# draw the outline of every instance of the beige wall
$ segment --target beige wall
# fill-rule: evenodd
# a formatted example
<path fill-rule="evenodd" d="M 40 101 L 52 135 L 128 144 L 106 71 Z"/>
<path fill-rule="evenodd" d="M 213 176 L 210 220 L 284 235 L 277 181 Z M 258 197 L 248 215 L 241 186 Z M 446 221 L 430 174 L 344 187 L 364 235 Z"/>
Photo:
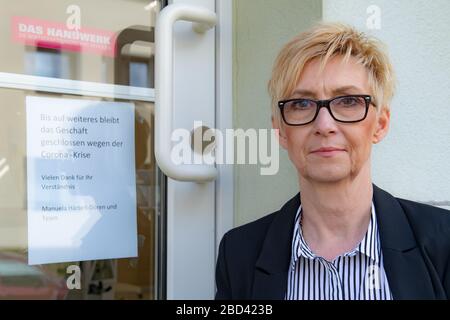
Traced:
<path fill-rule="evenodd" d="M 270 100 L 266 89 L 273 62 L 278 51 L 285 42 L 298 33 L 306 29 L 322 16 L 322 1 L 314 0 L 278 0 L 274 1 L 264 0 L 233 0 L 234 37 L 233 78 L 233 128 L 270 128 Z M 297 174 L 283 149 L 280 153 L 280 168 L 278 174 L 271 176 L 261 176 L 257 165 L 235 165 L 235 181 L 234 185 L 235 209 L 235 225 L 240 225 L 260 217 L 277 209 L 298 191 Z"/>

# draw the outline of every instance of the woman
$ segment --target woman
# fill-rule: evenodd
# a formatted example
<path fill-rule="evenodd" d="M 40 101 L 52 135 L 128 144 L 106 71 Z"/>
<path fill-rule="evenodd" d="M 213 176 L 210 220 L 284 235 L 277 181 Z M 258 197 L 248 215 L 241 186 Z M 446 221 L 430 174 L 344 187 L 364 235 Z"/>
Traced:
<path fill-rule="evenodd" d="M 277 57 L 269 84 L 269 90 L 272 97 L 272 125 L 279 133 L 279 141 L 297 170 L 300 192 L 290 200 L 278 211 L 249 224 L 233 229 L 224 236 L 220 245 L 216 274 L 217 299 L 381 299 L 447 299 L 450 295 L 450 216 L 448 211 L 406 200 L 396 198 L 371 183 L 371 145 L 381 142 L 388 132 L 390 120 L 390 103 L 394 93 L 395 77 L 390 61 L 379 42 L 346 25 L 338 24 L 320 24 L 296 37 L 283 48 Z"/>

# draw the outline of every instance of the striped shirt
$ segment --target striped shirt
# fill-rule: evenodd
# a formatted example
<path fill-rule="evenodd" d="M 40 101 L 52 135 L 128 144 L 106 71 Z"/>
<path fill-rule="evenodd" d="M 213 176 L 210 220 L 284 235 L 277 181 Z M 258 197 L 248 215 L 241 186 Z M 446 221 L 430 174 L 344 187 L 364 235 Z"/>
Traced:
<path fill-rule="evenodd" d="M 375 209 L 372 202 L 371 217 L 367 231 L 363 239 L 355 249 L 335 258 L 332 262 L 314 254 L 308 246 L 303 237 L 300 223 L 301 211 L 301 204 L 296 215 L 292 246 L 292 251 L 287 290 L 285 300 L 393 300 L 384 269 Z"/>

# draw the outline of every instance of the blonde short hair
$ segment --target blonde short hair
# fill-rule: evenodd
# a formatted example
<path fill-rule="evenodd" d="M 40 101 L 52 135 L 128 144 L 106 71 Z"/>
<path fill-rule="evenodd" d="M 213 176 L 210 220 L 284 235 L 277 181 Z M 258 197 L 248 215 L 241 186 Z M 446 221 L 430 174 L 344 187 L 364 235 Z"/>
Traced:
<path fill-rule="evenodd" d="M 316 58 L 321 59 L 321 67 L 322 69 L 330 58 L 341 55 L 346 62 L 351 56 L 368 69 L 368 81 L 372 89 L 373 101 L 377 106 L 378 111 L 389 106 L 395 91 L 395 76 L 393 68 L 383 44 L 378 40 L 363 33 L 348 25 L 340 23 L 319 23 L 311 29 L 296 36 L 282 48 L 275 61 L 271 78 L 268 84 L 268 89 L 272 99 L 272 115 L 280 121 L 280 114 L 278 106 L 278 100 L 288 99 L 293 92 L 307 63 Z"/>

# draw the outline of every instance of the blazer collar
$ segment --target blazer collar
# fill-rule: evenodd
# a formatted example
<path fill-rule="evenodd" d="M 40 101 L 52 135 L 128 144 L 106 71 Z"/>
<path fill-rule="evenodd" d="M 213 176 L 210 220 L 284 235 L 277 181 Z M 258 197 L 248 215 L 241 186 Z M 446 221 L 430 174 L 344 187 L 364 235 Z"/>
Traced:
<path fill-rule="evenodd" d="M 409 225 L 409 223 L 397 199 L 396 199 L 390 194 L 374 185 L 373 186 L 373 200 L 376 211 L 377 221 L 379 228 L 380 238 L 382 242 L 382 249 L 390 249 L 400 251 L 405 251 L 416 247 L 417 245 L 412 231 Z"/>
<path fill-rule="evenodd" d="M 393 295 L 394 299 L 435 299 L 441 295 L 435 291 L 427 268 L 422 255 L 420 251 L 406 214 L 399 201 L 390 194 L 373 184 L 373 197 L 376 210 L 379 229 L 382 252 L 384 261 L 383 264 L 391 291 Z"/>
<path fill-rule="evenodd" d="M 252 295 L 254 299 L 275 299 L 279 300 L 284 299 L 287 287 L 287 280 L 291 251 L 292 238 L 294 226 L 295 215 L 300 204 L 300 193 L 298 193 L 286 203 L 275 216 L 267 232 L 260 255 L 256 262 L 255 276 Z"/>
<path fill-rule="evenodd" d="M 391 195 L 373 184 L 373 200 L 376 211 L 385 270 L 394 299 L 436 298 L 430 281 L 423 280 L 428 274 L 422 257 L 417 247 L 416 241 L 404 211 L 397 200 Z M 267 232 L 260 255 L 257 259 L 252 297 L 256 299 L 284 299 L 286 291 L 295 215 L 300 204 L 300 193 L 298 193 L 286 203 L 275 216 Z"/>

